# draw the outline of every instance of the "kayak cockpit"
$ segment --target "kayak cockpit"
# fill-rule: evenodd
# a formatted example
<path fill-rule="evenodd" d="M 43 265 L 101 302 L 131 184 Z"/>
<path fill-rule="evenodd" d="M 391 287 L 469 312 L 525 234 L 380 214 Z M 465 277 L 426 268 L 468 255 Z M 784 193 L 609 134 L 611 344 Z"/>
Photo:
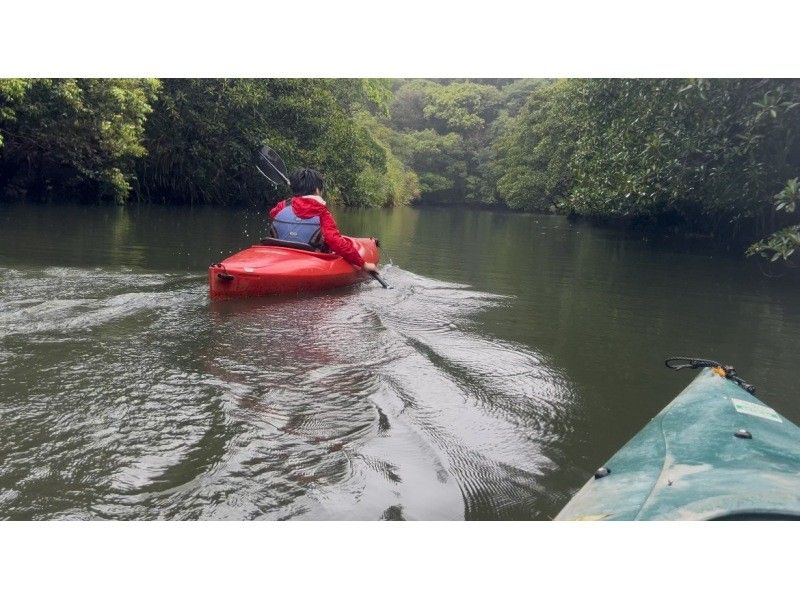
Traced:
<path fill-rule="evenodd" d="M 325 251 L 322 246 L 316 246 L 309 244 L 285 240 L 279 239 L 272 237 L 265 237 L 259 241 L 259 245 L 263 246 L 280 247 L 295 249 L 319 253 L 330 253 L 329 251 Z"/>

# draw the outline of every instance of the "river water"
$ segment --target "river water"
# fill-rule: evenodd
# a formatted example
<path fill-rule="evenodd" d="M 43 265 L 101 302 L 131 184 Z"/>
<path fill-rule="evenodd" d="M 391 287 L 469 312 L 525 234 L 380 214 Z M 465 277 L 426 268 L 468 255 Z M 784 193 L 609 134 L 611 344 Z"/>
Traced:
<path fill-rule="evenodd" d="M 258 239 L 265 229 L 263 212 L 227 209 L 0 204 L 0 519 L 550 519 L 589 476 L 691 380 L 691 374 L 670 372 L 661 363 L 669 355 L 699 355 L 734 364 L 767 403 L 797 423 L 800 417 L 796 378 L 800 328 L 800 284 L 787 278 L 769 278 L 742 258 L 569 222 L 562 217 L 444 209 L 339 211 L 340 228 L 357 236 L 378 235 L 383 245 L 384 276 L 394 287 L 386 291 L 373 282 L 323 295 L 209 303 L 205 273 L 207 265 Z"/>

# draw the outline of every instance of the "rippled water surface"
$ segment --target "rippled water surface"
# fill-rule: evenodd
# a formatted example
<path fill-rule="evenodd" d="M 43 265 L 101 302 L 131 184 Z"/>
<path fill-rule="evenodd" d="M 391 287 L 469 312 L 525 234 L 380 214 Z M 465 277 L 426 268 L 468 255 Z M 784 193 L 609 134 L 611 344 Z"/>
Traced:
<path fill-rule="evenodd" d="M 667 354 L 699 354 L 735 364 L 743 376 L 758 386 L 760 397 L 795 422 L 800 419 L 795 377 L 800 321 L 800 287 L 789 279 L 768 279 L 743 260 L 569 223 L 563 218 L 454 210 L 375 210 L 338 214 L 347 233 L 380 236 L 390 291 L 371 283 L 322 295 L 209 303 L 204 267 L 256 239 L 265 227 L 256 211 L 53 205 L 0 205 L 0 519 L 72 519 L 520 519 L 553 517 L 587 476 L 689 382 L 690 376 L 671 373 L 660 365 Z"/>

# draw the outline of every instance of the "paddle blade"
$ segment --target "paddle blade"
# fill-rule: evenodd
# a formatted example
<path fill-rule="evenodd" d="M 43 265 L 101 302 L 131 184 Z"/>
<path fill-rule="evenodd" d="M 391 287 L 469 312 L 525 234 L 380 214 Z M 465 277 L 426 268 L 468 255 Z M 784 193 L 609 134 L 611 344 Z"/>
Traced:
<path fill-rule="evenodd" d="M 286 174 L 286 167 L 284 162 L 280 156 L 271 148 L 265 145 L 260 148 L 257 153 L 257 168 L 266 178 L 275 184 L 284 183 L 289 184 L 289 180 Z"/>

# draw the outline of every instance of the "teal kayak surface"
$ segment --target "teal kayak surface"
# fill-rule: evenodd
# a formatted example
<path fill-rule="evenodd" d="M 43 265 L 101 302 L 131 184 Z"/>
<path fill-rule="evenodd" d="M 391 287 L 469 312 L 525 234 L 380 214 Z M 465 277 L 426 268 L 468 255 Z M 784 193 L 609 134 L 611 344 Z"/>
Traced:
<path fill-rule="evenodd" d="M 555 520 L 698 520 L 721 519 L 800 519 L 800 429 L 712 367 L 702 370 L 691 384 L 656 416 L 594 475 L 558 514 Z"/>

